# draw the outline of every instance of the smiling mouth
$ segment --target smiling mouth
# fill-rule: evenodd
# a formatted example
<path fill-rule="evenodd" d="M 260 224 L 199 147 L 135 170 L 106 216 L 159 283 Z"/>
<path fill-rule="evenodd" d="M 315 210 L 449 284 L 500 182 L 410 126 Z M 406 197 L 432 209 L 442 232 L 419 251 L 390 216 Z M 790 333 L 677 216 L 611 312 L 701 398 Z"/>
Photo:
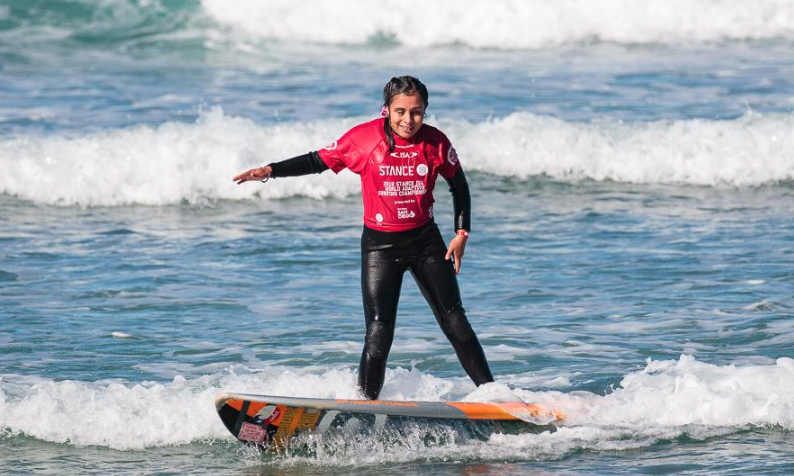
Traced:
<path fill-rule="evenodd" d="M 391 125 L 394 133 L 406 139 L 410 138 L 418 129 L 417 124 L 412 124 L 410 125 L 402 123 L 395 123 Z"/>

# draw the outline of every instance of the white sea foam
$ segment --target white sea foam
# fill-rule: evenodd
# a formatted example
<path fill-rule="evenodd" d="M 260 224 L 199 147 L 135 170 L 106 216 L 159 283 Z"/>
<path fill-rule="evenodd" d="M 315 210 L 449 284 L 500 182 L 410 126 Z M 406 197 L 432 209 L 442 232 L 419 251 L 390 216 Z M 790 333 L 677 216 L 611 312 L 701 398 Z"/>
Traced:
<path fill-rule="evenodd" d="M 360 193 L 359 179 L 347 171 L 272 181 L 266 185 L 255 183 L 238 186 L 230 180 L 234 175 L 249 168 L 321 148 L 363 118 L 262 126 L 243 118 L 226 116 L 219 108 L 203 114 L 196 123 L 167 123 L 156 127 L 142 126 L 89 134 L 80 137 L 48 136 L 24 136 L 0 141 L 0 192 L 39 203 L 62 205 L 113 206 L 129 204 L 164 205 L 222 199 L 233 200 L 266 199 L 300 196 L 316 198 L 347 196 Z M 505 118 L 477 123 L 447 120 L 434 121 L 453 139 L 465 169 L 524 179 L 544 175 L 559 180 L 607 180 L 633 183 L 750 186 L 794 179 L 794 115 L 749 115 L 730 121 L 696 120 L 625 124 L 620 122 L 570 123 L 555 118 L 516 113 Z"/>
<path fill-rule="evenodd" d="M 516 392 L 522 399 L 553 405 L 567 415 L 571 425 L 681 427 L 689 425 L 698 425 L 720 427 L 779 426 L 790 430 L 794 429 L 794 361 L 790 358 L 779 358 L 774 365 L 720 366 L 698 361 L 692 356 L 682 355 L 678 361 L 648 361 L 644 370 L 626 375 L 615 391 L 603 396 L 579 392 L 568 393 L 552 392 L 533 393 L 520 390 Z"/>
<path fill-rule="evenodd" d="M 523 400 L 542 404 L 565 413 L 566 425 L 555 432 L 536 435 L 494 435 L 488 443 L 437 448 L 436 455 L 474 452 L 481 458 L 525 457 L 534 454 L 559 456 L 575 449 L 622 449 L 646 446 L 664 438 L 671 438 L 685 433 L 696 437 L 726 433 L 749 427 L 773 427 L 794 430 L 794 359 L 781 358 L 771 365 L 717 366 L 684 355 L 677 361 L 648 361 L 645 369 L 626 375 L 617 389 L 605 395 L 582 392 L 536 392 L 510 387 L 500 382 L 475 389 L 467 379 L 443 380 L 415 370 L 389 369 L 382 399 L 439 401 L 452 398 L 473 401 L 498 401 Z M 36 377 L 6 376 L 0 380 L 0 428 L 7 433 L 28 435 L 46 441 L 76 445 L 95 445 L 127 450 L 216 439 L 231 439 L 215 413 L 213 398 L 219 391 L 229 391 L 325 398 L 355 398 L 355 373 L 349 369 L 311 371 L 269 367 L 265 371 L 238 373 L 227 371 L 191 380 L 178 377 L 167 383 L 145 383 L 56 381 Z M 415 453 L 378 455 L 394 461 L 419 457 Z"/>
<path fill-rule="evenodd" d="M 127 204 L 160 205 L 200 202 L 207 199 L 250 199 L 258 197 L 275 198 L 298 195 L 318 198 L 355 193 L 359 188 L 357 178 L 346 172 L 342 177 L 324 176 L 286 181 L 274 181 L 264 187 L 259 184 L 235 185 L 231 178 L 238 173 L 267 162 L 300 154 L 322 147 L 328 139 L 344 132 L 345 123 L 288 124 L 261 128 L 249 120 L 225 116 L 219 108 L 202 115 L 195 124 L 167 123 L 157 127 L 141 126 L 71 138 L 61 136 L 43 137 L 22 137 L 0 142 L 0 167 L 4 172 L 0 180 L 0 192 L 36 202 L 62 205 L 111 206 Z"/>
<path fill-rule="evenodd" d="M 227 432 L 218 418 L 213 405 L 214 396 L 222 390 L 303 396 L 321 395 L 327 398 L 356 398 L 353 373 L 349 371 L 329 371 L 322 375 L 298 374 L 282 369 L 255 374 L 238 375 L 226 372 L 189 381 L 179 376 L 169 383 L 145 382 L 141 383 L 58 381 L 41 378 L 6 376 L 0 383 L 0 428 L 53 442 L 82 446 L 91 445 L 104 446 L 117 449 L 139 449 L 156 446 L 185 444 L 198 440 L 228 437 Z"/>
<path fill-rule="evenodd" d="M 442 128 L 453 137 L 460 155 L 468 168 L 501 175 L 525 178 L 536 175 L 544 175 L 563 180 L 572 179 L 612 180 L 617 182 L 741 186 L 763 184 L 794 179 L 794 115 L 749 115 L 730 121 L 718 121 L 701 119 L 639 123 L 603 122 L 583 124 L 523 113 L 517 113 L 503 119 L 476 124 L 442 121 Z"/>
<path fill-rule="evenodd" d="M 10 26 L 0 31 L 0 50 L 18 53 L 40 60 L 79 49 L 123 45 L 119 51 L 144 50 L 156 43 L 159 58 L 173 47 L 181 49 L 197 47 L 207 50 L 227 50 L 229 46 L 241 52 L 261 51 L 261 41 L 278 41 L 283 44 L 302 43 L 357 45 L 392 43 L 424 48 L 441 45 L 463 45 L 476 48 L 499 49 L 534 49 L 605 42 L 631 45 L 642 44 L 676 44 L 775 39 L 794 40 L 794 4 L 787 0 L 654 0 L 481 0 L 473 2 L 402 0 L 381 0 L 375 3 L 364 0 L 306 0 L 302 2 L 283 0 L 202 0 L 198 3 L 155 0 L 135 2 L 72 0 L 79 8 L 69 8 L 56 2 L 47 6 L 48 15 L 42 15 L 34 2 L 28 7 L 22 1 L 16 9 L 0 6 L 0 18 Z M 65 42 L 68 50 L 57 48 Z"/>
<path fill-rule="evenodd" d="M 460 44 L 481 48 L 518 49 L 596 42 L 613 42 L 625 44 L 712 42 L 727 40 L 794 38 L 794 3 L 784 0 L 645 0 L 641 2 L 626 0 L 506 0 L 467 2 L 444 0 L 425 2 L 418 0 L 383 0 L 374 4 L 365 0 L 344 0 L 331 2 L 316 0 L 297 2 L 285 0 L 240 0 L 233 2 L 222 0 L 201 0 L 204 11 L 217 21 L 245 34 L 259 38 L 337 44 L 362 44 L 375 39 L 387 38 L 408 46 L 422 46 Z"/>

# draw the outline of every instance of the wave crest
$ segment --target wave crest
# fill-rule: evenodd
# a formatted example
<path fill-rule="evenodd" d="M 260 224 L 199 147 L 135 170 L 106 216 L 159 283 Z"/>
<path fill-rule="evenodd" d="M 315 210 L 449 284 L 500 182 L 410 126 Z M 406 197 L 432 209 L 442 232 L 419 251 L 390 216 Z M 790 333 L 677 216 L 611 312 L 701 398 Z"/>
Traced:
<path fill-rule="evenodd" d="M 257 38 L 337 44 L 363 44 L 376 39 L 390 38 L 403 45 L 422 47 L 437 45 L 461 44 L 478 48 L 513 49 L 529 49 L 595 42 L 611 42 L 623 44 L 644 44 L 794 38 L 794 3 L 778 0 L 647 0 L 640 2 L 628 0 L 529 0 L 509 0 L 470 2 L 439 0 L 430 3 L 419 0 L 381 0 L 375 9 L 367 0 L 347 0 L 331 2 L 308 0 L 304 2 L 241 0 L 231 3 L 224 0 L 202 0 L 203 9 L 215 20 Z"/>
<path fill-rule="evenodd" d="M 268 199 L 301 196 L 314 198 L 341 197 L 360 193 L 359 178 L 346 171 L 337 176 L 331 173 L 272 181 L 265 186 L 254 184 L 235 185 L 230 178 L 243 170 L 317 149 L 339 136 L 358 121 L 350 119 L 262 126 L 244 118 L 226 116 L 219 108 L 203 113 L 195 124 L 169 122 L 158 127 L 140 126 L 73 137 L 57 136 L 31 136 L 0 140 L 0 193 L 43 204 L 70 206 L 166 205 L 217 200 Z M 625 124 L 620 122 L 570 123 L 558 119 L 517 112 L 505 118 L 478 123 L 450 120 L 438 120 L 438 125 L 453 139 L 465 169 L 523 179 L 539 176 L 565 181 L 591 180 L 651 184 L 754 186 L 794 180 L 794 115 L 749 115 L 730 121 L 688 120 Z"/>
<path fill-rule="evenodd" d="M 611 450 L 648 446 L 659 440 L 694 433 L 705 435 L 730 432 L 750 426 L 794 429 L 794 396 L 789 390 L 794 383 L 794 360 L 785 357 L 766 365 L 718 366 L 684 355 L 679 360 L 649 361 L 645 369 L 625 375 L 619 387 L 605 396 L 587 392 L 533 391 L 509 388 L 500 382 L 483 386 L 463 398 L 469 401 L 497 401 L 509 398 L 543 404 L 564 412 L 567 424 L 555 433 L 507 435 L 493 435 L 489 441 L 462 446 L 429 446 L 418 456 L 413 445 L 403 452 L 393 445 L 364 454 L 374 462 L 410 460 L 425 456 L 464 456 L 474 450 L 481 459 L 525 458 L 527 452 L 558 458 L 578 449 Z M 183 445 L 202 440 L 231 439 L 218 418 L 212 403 L 215 393 L 226 391 L 322 398 L 356 398 L 354 370 L 336 369 L 321 373 L 292 370 L 270 366 L 266 371 L 237 373 L 230 371 L 189 380 L 179 376 L 167 383 L 147 383 L 59 381 L 37 377 L 7 376 L 0 380 L 0 429 L 13 436 L 21 433 L 46 441 L 78 445 L 96 445 L 119 449 L 142 449 L 155 446 Z M 439 401 L 449 399 L 451 394 L 464 394 L 472 388 L 469 380 L 443 380 L 421 372 L 397 368 L 387 370 L 383 399 Z M 337 449 L 342 452 L 350 449 L 348 441 Z"/>
<path fill-rule="evenodd" d="M 629 45 L 644 44 L 671 44 L 779 39 L 794 40 L 794 3 L 784 0 L 645 0 L 641 2 L 629 0 L 498 0 L 473 2 L 402 0 L 382 0 L 374 4 L 365 0 L 307 0 L 300 2 L 281 0 L 179 0 L 50 0 L 42 2 L 15 2 L 0 8 L 0 53 L 11 59 L 21 54 L 36 62 L 48 51 L 56 57 L 74 50 L 100 48 L 129 53 L 153 52 L 157 58 L 164 53 L 178 51 L 176 57 L 204 51 L 257 51 L 263 41 L 341 45 L 367 45 L 398 44 L 421 48 L 443 45 L 463 45 L 475 48 L 500 49 L 535 49 L 606 42 Z"/>
<path fill-rule="evenodd" d="M 560 180 L 580 180 L 611 181 L 644 184 L 666 184 L 752 186 L 794 180 L 794 116 L 749 114 L 735 120 L 718 121 L 702 119 L 633 123 L 609 121 L 590 123 L 569 123 L 558 119 L 522 113 L 516 113 L 503 119 L 476 124 L 447 123 L 443 128 L 454 137 L 465 165 L 479 171 L 521 178 L 545 176 Z"/>

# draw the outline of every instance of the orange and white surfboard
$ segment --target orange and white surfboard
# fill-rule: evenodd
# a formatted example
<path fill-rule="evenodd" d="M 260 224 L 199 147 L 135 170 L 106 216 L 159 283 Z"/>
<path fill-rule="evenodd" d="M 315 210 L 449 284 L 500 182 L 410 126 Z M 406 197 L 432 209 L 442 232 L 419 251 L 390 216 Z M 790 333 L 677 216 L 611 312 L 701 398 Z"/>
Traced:
<path fill-rule="evenodd" d="M 219 415 L 225 425 L 234 436 L 240 440 L 276 450 L 283 449 L 293 437 L 307 433 L 322 434 L 328 432 L 360 428 L 363 424 L 376 431 L 383 428 L 396 429 L 411 423 L 451 424 L 475 436 L 503 432 L 512 433 L 550 431 L 565 418 L 562 413 L 547 407 L 520 402 L 436 402 L 322 399 L 223 393 L 216 396 L 215 403 Z"/>

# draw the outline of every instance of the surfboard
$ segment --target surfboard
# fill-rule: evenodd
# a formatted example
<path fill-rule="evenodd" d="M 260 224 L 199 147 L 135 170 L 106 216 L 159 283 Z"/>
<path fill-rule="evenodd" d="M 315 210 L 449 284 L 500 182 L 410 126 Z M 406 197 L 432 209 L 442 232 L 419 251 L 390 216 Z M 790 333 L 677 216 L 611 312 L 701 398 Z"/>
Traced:
<path fill-rule="evenodd" d="M 553 431 L 564 418 L 562 413 L 553 409 L 522 402 L 440 402 L 322 399 L 228 393 L 216 395 L 215 404 L 218 413 L 225 426 L 238 440 L 276 451 L 283 450 L 293 441 L 303 436 L 322 435 L 328 433 L 393 432 L 418 425 L 449 426 L 469 437 L 484 438 L 497 432 L 514 434 L 528 432 Z"/>

